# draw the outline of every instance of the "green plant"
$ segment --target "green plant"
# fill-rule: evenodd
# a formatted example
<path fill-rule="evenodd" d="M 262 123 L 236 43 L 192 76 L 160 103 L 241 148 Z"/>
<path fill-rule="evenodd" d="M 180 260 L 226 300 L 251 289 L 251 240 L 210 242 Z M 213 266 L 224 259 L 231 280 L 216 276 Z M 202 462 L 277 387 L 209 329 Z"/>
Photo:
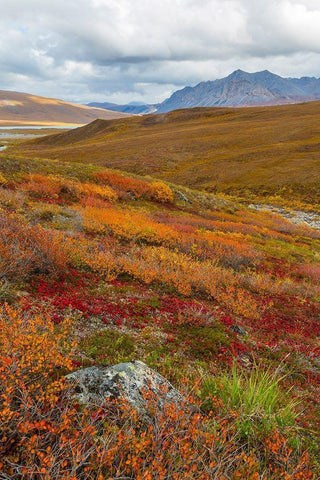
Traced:
<path fill-rule="evenodd" d="M 230 342 L 228 335 L 223 331 L 223 327 L 219 324 L 215 324 L 211 327 L 183 325 L 178 328 L 178 340 L 179 346 L 185 344 L 185 349 L 194 357 L 198 359 L 209 358 L 215 353 L 217 353 L 221 347 L 226 347 Z"/>
<path fill-rule="evenodd" d="M 268 432 L 278 427 L 283 428 L 291 427 L 298 415 L 296 408 L 299 403 L 291 398 L 288 390 L 285 394 L 280 387 L 280 383 L 287 375 L 279 375 L 277 371 L 273 372 L 269 369 L 264 369 L 259 366 L 255 365 L 249 374 L 240 370 L 239 367 L 234 364 L 230 375 L 226 374 L 216 377 L 206 378 L 203 383 L 200 395 L 205 399 L 205 406 L 211 408 L 212 404 L 210 398 L 217 397 L 222 401 L 223 408 L 228 412 L 233 411 L 237 411 L 239 415 L 237 423 L 240 434 L 247 437 L 251 435 L 255 432 Z"/>

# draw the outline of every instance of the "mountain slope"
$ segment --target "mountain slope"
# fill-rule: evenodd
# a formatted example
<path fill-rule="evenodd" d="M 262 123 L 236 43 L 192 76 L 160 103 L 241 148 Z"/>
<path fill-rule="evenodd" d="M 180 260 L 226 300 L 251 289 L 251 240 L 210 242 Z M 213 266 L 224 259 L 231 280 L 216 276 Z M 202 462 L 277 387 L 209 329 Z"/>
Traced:
<path fill-rule="evenodd" d="M 261 72 L 253 73 L 248 73 L 241 70 L 237 70 L 228 76 L 224 78 L 213 81 L 202 82 L 194 87 L 187 87 L 174 93 L 158 107 L 157 112 L 167 112 L 176 109 L 203 106 L 226 106 L 230 107 L 263 105 L 273 105 L 315 100 L 320 98 L 320 79 L 305 77 L 300 79 L 290 78 L 283 78 L 266 70 Z"/>
<path fill-rule="evenodd" d="M 290 199 L 296 196 L 310 202 L 320 202 L 320 102 L 311 102 L 304 104 L 249 108 L 201 108 L 108 121 L 98 120 L 85 127 L 27 142 L 10 151 L 29 157 L 55 158 L 64 161 L 87 162 L 141 174 L 148 174 L 180 184 L 210 191 L 219 191 L 237 194 L 241 191 L 283 195 Z"/>
<path fill-rule="evenodd" d="M 98 118 L 105 119 L 112 119 L 126 116 L 123 113 L 108 111 L 107 110 L 69 103 L 61 100 L 37 96 L 24 93 L 2 90 L 0 93 L 0 124 L 7 125 L 32 125 L 69 124 L 86 124 Z"/>

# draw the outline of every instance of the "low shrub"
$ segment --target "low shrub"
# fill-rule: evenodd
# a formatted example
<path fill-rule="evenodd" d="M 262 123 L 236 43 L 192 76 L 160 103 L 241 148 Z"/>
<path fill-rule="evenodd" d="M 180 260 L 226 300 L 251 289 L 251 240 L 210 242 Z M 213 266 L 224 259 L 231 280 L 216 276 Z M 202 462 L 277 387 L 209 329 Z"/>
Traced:
<path fill-rule="evenodd" d="M 64 248 L 62 235 L 55 231 L 44 229 L 38 225 L 34 226 L 26 225 L 13 216 L 2 213 L 0 215 L 0 279 L 24 279 L 33 274 L 50 274 L 62 273 L 66 268 L 68 261 Z"/>
<path fill-rule="evenodd" d="M 109 185 L 116 189 L 120 192 L 125 192 L 133 194 L 137 199 L 142 197 L 149 198 L 150 196 L 150 187 L 148 183 L 140 180 L 137 180 L 131 177 L 125 176 L 115 172 L 103 171 L 99 171 L 94 173 L 94 178 L 97 182 L 105 185 Z"/>
<path fill-rule="evenodd" d="M 172 191 L 165 183 L 161 182 L 152 182 L 150 185 L 151 195 L 150 193 L 151 199 L 152 199 L 158 202 L 163 203 L 173 203 L 173 193 Z"/>

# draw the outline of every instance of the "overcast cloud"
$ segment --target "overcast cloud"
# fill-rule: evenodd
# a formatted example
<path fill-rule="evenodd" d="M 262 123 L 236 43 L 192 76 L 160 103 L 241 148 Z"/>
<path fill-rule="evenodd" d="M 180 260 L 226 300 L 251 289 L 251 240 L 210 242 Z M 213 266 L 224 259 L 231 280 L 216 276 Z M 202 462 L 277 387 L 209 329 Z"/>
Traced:
<path fill-rule="evenodd" d="M 238 68 L 252 72 L 267 69 L 284 76 L 320 76 L 320 0 L 0 0 L 0 89 L 17 90 L 79 102 L 100 101 L 112 101 L 122 103 L 134 100 L 149 102 L 162 101 L 178 88 L 225 76 Z"/>

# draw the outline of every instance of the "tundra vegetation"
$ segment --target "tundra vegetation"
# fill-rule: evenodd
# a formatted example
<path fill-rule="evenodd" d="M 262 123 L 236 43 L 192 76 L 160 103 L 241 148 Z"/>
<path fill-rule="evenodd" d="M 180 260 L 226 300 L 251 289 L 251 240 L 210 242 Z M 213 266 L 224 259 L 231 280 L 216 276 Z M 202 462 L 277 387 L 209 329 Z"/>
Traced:
<path fill-rule="evenodd" d="M 317 479 L 319 474 L 318 442 L 319 424 L 319 365 L 320 233 L 306 226 L 294 225 L 278 215 L 250 210 L 222 195 L 215 195 L 89 164 L 12 156 L 3 152 L 0 165 L 0 476 L 4 479 L 209 479 Z M 110 365 L 129 360 L 141 360 L 164 376 L 184 394 L 186 403 L 193 408 L 169 404 L 160 412 L 155 398 L 146 393 L 153 420 L 148 423 L 128 405 L 110 400 L 103 406 L 81 405 L 75 400 L 65 379 L 67 373 L 90 365 Z"/>
<path fill-rule="evenodd" d="M 151 175 L 163 180 L 214 193 L 233 195 L 245 201 L 282 206 L 297 210 L 314 210 L 319 212 L 320 200 L 319 137 L 320 101 L 299 104 L 267 107 L 237 108 L 190 108 L 167 113 L 133 117 L 107 121 L 99 119 L 80 129 L 26 142 L 16 147 L 15 152 L 30 158 L 38 157 L 57 159 L 61 161 L 89 163 L 123 170 L 137 174 Z"/>

